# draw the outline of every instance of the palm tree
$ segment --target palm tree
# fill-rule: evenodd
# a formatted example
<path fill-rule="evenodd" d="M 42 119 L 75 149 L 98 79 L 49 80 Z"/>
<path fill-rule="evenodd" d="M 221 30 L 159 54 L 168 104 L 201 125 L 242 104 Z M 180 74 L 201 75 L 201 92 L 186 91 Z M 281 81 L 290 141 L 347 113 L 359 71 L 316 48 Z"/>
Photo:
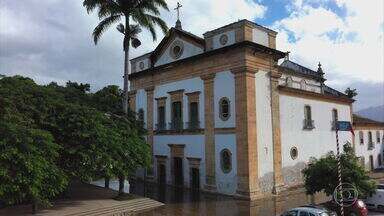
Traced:
<path fill-rule="evenodd" d="M 95 28 L 93 32 L 93 38 L 96 45 L 104 32 L 112 25 L 125 18 L 125 26 L 122 22 L 117 25 L 117 30 L 124 35 L 123 48 L 125 54 L 124 63 L 124 90 L 123 109 L 124 113 L 128 113 L 128 75 L 130 71 L 129 53 L 130 45 L 136 49 L 141 43 L 137 36 L 137 34 L 141 32 L 141 28 L 149 29 L 154 41 L 157 38 L 155 26 L 159 26 L 164 33 L 165 34 L 168 30 L 166 23 L 159 17 L 160 13 L 159 8 L 162 8 L 168 11 L 169 10 L 165 0 L 84 0 L 83 5 L 86 9 L 88 13 L 90 13 L 97 9 L 98 11 L 98 16 L 101 21 Z"/>
<path fill-rule="evenodd" d="M 159 17 L 160 13 L 159 8 L 169 10 L 165 0 L 84 0 L 83 5 L 86 9 L 88 13 L 90 13 L 97 10 L 100 23 L 95 28 L 92 35 L 96 45 L 105 31 L 114 24 L 123 19 L 126 24 L 120 23 L 117 26 L 117 30 L 124 35 L 123 48 L 125 56 L 124 61 L 124 79 L 123 102 L 123 111 L 126 115 L 128 112 L 128 76 L 130 73 L 129 50 L 131 45 L 135 48 L 141 45 L 138 35 L 141 31 L 141 28 L 147 29 L 151 34 L 154 41 L 157 37 L 155 27 L 158 25 L 164 34 L 169 30 L 165 22 Z M 119 174 L 119 194 L 123 194 L 125 176 Z"/>

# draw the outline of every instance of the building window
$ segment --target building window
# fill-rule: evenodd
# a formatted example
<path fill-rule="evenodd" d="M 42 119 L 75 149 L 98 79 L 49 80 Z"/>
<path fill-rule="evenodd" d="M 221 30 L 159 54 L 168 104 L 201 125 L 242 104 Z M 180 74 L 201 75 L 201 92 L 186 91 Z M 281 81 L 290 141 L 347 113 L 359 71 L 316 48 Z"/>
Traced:
<path fill-rule="evenodd" d="M 288 87 L 292 87 L 293 83 L 292 77 L 288 76 L 286 79 L 286 86 Z"/>
<path fill-rule="evenodd" d="M 304 129 L 308 129 L 309 130 L 314 129 L 314 121 L 312 119 L 311 107 L 308 105 L 307 104 L 304 108 L 304 113 L 305 117 L 304 122 Z"/>
<path fill-rule="evenodd" d="M 189 119 L 188 128 L 191 129 L 195 129 L 199 128 L 199 124 L 198 107 L 198 103 L 196 102 L 191 102 L 189 105 Z"/>
<path fill-rule="evenodd" d="M 303 80 L 301 80 L 300 85 L 300 89 L 302 90 L 306 90 L 306 86 L 307 86 L 306 82 L 303 78 Z"/>
<path fill-rule="evenodd" d="M 298 156 L 298 151 L 296 147 L 292 147 L 290 151 L 290 155 L 293 160 L 295 160 Z"/>
<path fill-rule="evenodd" d="M 172 103 L 172 113 L 171 126 L 170 128 L 174 130 L 181 129 L 182 129 L 182 110 L 181 101 L 177 101 Z"/>
<path fill-rule="evenodd" d="M 336 124 L 338 120 L 338 113 L 337 109 L 333 109 L 332 112 L 332 130 L 336 130 Z"/>
<path fill-rule="evenodd" d="M 166 129 L 165 118 L 165 107 L 163 106 L 159 106 L 158 109 L 158 113 L 157 117 L 158 119 L 157 130 L 164 130 Z"/>
<path fill-rule="evenodd" d="M 221 168 L 224 173 L 229 173 L 232 169 L 232 156 L 231 152 L 227 149 L 225 149 L 221 151 L 220 155 L 221 161 L 220 159 L 221 164 Z"/>
<path fill-rule="evenodd" d="M 228 36 L 226 34 L 222 34 L 224 35 L 221 35 L 219 40 L 221 45 L 223 45 L 227 44 L 228 40 Z"/>
<path fill-rule="evenodd" d="M 376 131 L 376 135 L 377 143 L 379 144 L 381 140 L 380 139 L 380 132 L 378 131 Z"/>
<path fill-rule="evenodd" d="M 144 123 L 144 111 L 141 107 L 138 111 L 137 117 L 138 115 L 138 120 L 143 123 Z"/>
<path fill-rule="evenodd" d="M 364 136 L 363 131 L 359 131 L 359 136 L 360 144 L 363 145 L 364 143 Z"/>
<path fill-rule="evenodd" d="M 170 49 L 170 55 L 173 59 L 177 59 L 180 58 L 183 52 L 183 43 L 180 41 L 175 41 L 172 45 Z"/>
<path fill-rule="evenodd" d="M 221 120 L 225 121 L 229 119 L 230 115 L 230 102 L 228 98 L 224 97 L 220 99 L 219 104 L 219 113 Z"/>
<path fill-rule="evenodd" d="M 374 147 L 373 142 L 372 133 L 370 130 L 368 133 L 368 149 L 373 149 Z"/>
<path fill-rule="evenodd" d="M 380 166 L 381 168 L 382 164 L 382 155 L 380 154 L 378 154 L 378 166 Z"/>

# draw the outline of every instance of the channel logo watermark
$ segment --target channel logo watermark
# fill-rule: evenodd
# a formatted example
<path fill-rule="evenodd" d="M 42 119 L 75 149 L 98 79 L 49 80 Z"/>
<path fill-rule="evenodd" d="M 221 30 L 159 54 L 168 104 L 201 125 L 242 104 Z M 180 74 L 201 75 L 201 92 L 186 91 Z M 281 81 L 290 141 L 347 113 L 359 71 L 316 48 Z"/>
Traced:
<path fill-rule="evenodd" d="M 358 200 L 358 192 L 356 188 L 352 184 L 346 183 L 341 183 L 343 184 L 339 184 L 334 190 L 333 197 L 335 201 L 338 205 L 346 207 L 351 206 Z"/>

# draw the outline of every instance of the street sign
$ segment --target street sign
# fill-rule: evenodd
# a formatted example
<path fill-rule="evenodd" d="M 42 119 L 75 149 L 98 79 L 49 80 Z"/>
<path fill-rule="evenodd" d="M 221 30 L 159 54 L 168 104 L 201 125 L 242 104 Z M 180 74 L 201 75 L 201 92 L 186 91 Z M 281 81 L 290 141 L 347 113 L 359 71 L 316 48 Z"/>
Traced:
<path fill-rule="evenodd" d="M 352 130 L 352 126 L 350 122 L 348 121 L 337 121 L 336 125 L 337 129 L 337 130 L 342 131 L 350 131 Z"/>

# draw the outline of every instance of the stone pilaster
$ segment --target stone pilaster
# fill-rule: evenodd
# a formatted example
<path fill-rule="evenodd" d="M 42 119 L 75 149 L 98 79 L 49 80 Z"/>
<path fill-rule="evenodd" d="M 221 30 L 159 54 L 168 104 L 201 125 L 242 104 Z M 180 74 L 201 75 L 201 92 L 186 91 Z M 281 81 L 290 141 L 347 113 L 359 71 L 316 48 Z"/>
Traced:
<path fill-rule="evenodd" d="M 272 136 L 273 144 L 273 160 L 274 180 L 274 184 L 273 193 L 277 194 L 282 191 L 284 187 L 284 183 L 282 175 L 282 168 L 281 141 L 280 118 L 280 108 L 279 99 L 278 84 L 278 80 L 281 76 L 280 72 L 272 70 L 270 73 L 270 80 L 271 102 L 271 110 L 272 126 L 272 130 L 273 138 Z"/>
<path fill-rule="evenodd" d="M 211 191 L 216 191 L 215 170 L 215 147 L 214 124 L 214 80 L 215 74 L 209 74 L 207 75 L 202 75 L 201 78 L 204 82 L 204 105 L 205 127 L 204 131 L 205 137 L 205 160 L 206 182 L 205 189 Z"/>
<path fill-rule="evenodd" d="M 146 94 L 147 92 L 147 120 L 146 124 L 148 133 L 147 137 L 147 141 L 148 143 L 151 147 L 151 162 L 152 166 L 149 169 L 147 173 L 148 176 L 151 177 L 153 176 L 153 137 L 154 133 L 153 126 L 153 115 L 154 91 L 154 87 L 153 86 L 145 88 Z"/>
<path fill-rule="evenodd" d="M 257 69 L 246 67 L 240 67 L 232 70 L 235 75 L 235 85 L 236 119 L 236 140 L 237 162 L 237 196 L 252 200 L 257 199 L 259 194 L 258 169 L 257 135 L 256 124 L 256 111 L 255 76 Z"/>
<path fill-rule="evenodd" d="M 133 90 L 128 92 L 129 100 L 129 106 L 130 110 L 135 112 L 136 110 L 136 90 Z"/>

